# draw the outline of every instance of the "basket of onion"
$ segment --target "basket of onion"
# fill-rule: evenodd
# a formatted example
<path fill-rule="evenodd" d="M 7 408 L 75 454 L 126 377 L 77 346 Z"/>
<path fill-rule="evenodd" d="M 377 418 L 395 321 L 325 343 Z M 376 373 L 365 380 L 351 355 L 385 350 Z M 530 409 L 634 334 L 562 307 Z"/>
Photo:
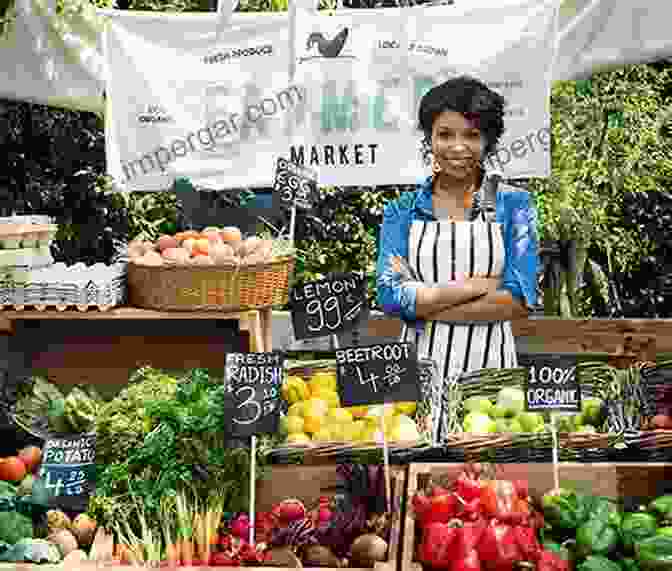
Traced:
<path fill-rule="evenodd" d="M 294 267 L 294 247 L 290 241 L 256 236 L 243 237 L 239 229 L 235 227 L 218 228 L 210 227 L 200 232 L 192 230 L 159 237 L 155 242 L 135 241 L 128 245 L 128 274 L 129 296 L 131 305 L 143 308 L 174 311 L 214 310 L 234 311 L 282 305 L 288 301 L 289 279 Z"/>

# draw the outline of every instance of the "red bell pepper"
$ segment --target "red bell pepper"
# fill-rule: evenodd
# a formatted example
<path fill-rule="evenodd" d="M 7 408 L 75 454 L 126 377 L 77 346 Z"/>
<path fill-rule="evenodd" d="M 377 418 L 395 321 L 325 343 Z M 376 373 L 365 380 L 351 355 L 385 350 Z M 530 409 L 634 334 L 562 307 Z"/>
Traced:
<path fill-rule="evenodd" d="M 449 490 L 441 486 L 437 485 L 432 485 L 430 493 L 431 497 L 445 496 L 446 495 L 451 494 Z"/>
<path fill-rule="evenodd" d="M 570 566 L 569 562 L 561 558 L 558 554 L 548 550 L 541 550 L 536 564 L 536 571 L 570 571 Z"/>
<path fill-rule="evenodd" d="M 512 528 L 517 545 L 523 560 L 530 562 L 536 562 L 540 555 L 542 549 L 536 534 L 536 529 L 526 526 L 521 526 L 519 525 Z"/>
<path fill-rule="evenodd" d="M 464 557 L 474 549 L 476 549 L 486 528 L 485 524 L 481 522 L 476 522 L 472 523 L 467 523 L 457 530 L 456 549 L 456 555 L 459 557 Z"/>
<path fill-rule="evenodd" d="M 415 493 L 412 499 L 412 504 L 413 510 L 417 519 L 423 522 L 426 515 L 429 510 L 431 502 L 429 498 L 424 492 L 420 491 Z"/>
<path fill-rule="evenodd" d="M 518 544 L 517 538 L 513 528 L 507 525 L 498 524 L 488 526 L 484 532 L 477 547 L 479 555 L 484 567 L 489 571 L 512 571 L 515 564 L 524 559 Z"/>
<path fill-rule="evenodd" d="M 481 497 L 481 483 L 477 480 L 468 478 L 467 476 L 463 474 L 457 479 L 456 486 L 456 493 L 467 503 Z"/>
<path fill-rule="evenodd" d="M 429 507 L 422 519 L 423 523 L 426 524 L 434 522 L 447 523 L 457 515 L 458 507 L 458 501 L 454 494 L 449 494 L 447 495 L 431 497 Z"/>
<path fill-rule="evenodd" d="M 421 562 L 434 569 L 441 570 L 450 571 L 452 563 L 455 558 L 455 546 L 457 538 L 457 534 L 460 529 L 444 523 L 435 522 L 430 524 L 423 528 L 422 533 L 422 539 L 418 551 L 418 558 Z"/>
<path fill-rule="evenodd" d="M 453 562 L 452 571 L 482 571 L 481 561 L 479 557 L 476 549 L 471 549 L 467 554 Z"/>

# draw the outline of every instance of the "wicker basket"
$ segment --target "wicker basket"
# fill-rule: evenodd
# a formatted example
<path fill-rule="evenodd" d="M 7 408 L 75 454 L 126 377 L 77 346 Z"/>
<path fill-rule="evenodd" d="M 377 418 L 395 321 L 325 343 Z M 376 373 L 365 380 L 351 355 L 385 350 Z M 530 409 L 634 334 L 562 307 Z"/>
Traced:
<path fill-rule="evenodd" d="M 294 267 L 294 257 L 284 257 L 262 264 L 237 267 L 195 267 L 169 266 L 151 267 L 138 265 L 130 262 L 128 266 L 129 300 L 131 305 L 148 309 L 179 311 L 214 310 L 223 311 L 235 311 L 282 305 L 288 302 L 289 280 Z"/>

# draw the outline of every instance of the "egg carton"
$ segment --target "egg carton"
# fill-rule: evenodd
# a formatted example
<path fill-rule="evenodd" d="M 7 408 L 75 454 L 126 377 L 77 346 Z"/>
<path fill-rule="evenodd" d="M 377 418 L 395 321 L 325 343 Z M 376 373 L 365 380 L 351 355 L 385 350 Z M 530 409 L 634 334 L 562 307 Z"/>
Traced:
<path fill-rule="evenodd" d="M 53 265 L 54 261 L 49 246 L 35 248 L 28 248 L 5 250 L 0 250 L 0 279 L 9 279 L 13 278 L 15 273 L 33 269 L 37 269 Z"/>
<path fill-rule="evenodd" d="M 126 264 L 103 265 L 97 264 L 90 266 L 80 263 L 70 266 L 60 263 L 45 268 L 28 271 L 28 278 L 24 281 L 0 281 L 0 308 L 5 309 L 24 310 L 27 306 L 42 311 L 52 307 L 60 311 L 74 307 L 83 312 L 93 308 L 105 311 L 125 302 L 127 290 L 126 281 Z"/>

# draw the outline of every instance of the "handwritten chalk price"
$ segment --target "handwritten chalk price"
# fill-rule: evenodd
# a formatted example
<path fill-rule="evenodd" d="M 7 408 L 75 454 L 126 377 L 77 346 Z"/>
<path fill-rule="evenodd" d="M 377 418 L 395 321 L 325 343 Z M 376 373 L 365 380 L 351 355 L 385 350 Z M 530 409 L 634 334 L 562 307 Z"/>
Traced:
<path fill-rule="evenodd" d="M 353 329 L 366 315 L 368 311 L 368 305 L 366 297 L 366 283 L 363 275 L 355 273 L 335 274 L 328 279 L 302 284 L 291 289 L 290 296 L 290 306 L 295 339 L 305 339 L 331 335 Z"/>
<path fill-rule="evenodd" d="M 299 208 L 306 209 L 310 209 L 315 197 L 317 182 L 317 174 L 312 170 L 302 166 L 290 162 L 283 158 L 278 158 L 276 166 L 275 180 L 273 188 L 282 205 L 289 206 L 295 205 Z"/>

